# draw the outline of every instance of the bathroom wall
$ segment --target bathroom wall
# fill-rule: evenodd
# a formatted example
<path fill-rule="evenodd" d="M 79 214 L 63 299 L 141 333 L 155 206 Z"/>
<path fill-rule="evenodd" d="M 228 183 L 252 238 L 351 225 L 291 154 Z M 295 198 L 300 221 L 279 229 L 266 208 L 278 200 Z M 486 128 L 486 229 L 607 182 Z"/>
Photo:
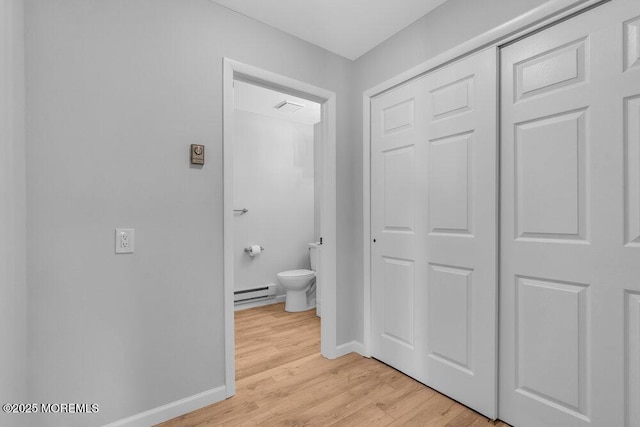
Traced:
<path fill-rule="evenodd" d="M 27 152 L 28 335 L 29 399 L 36 402 L 96 402 L 101 412 L 91 415 L 31 416 L 28 420 L 39 427 L 101 425 L 202 393 L 216 393 L 224 383 L 222 147 L 222 57 L 227 57 L 337 92 L 338 210 L 351 201 L 350 175 L 353 98 L 350 61 L 206 0 L 26 0 Z M 356 267 L 340 260 L 347 258 L 349 217 L 339 216 L 337 228 L 339 320 L 350 320 L 346 289 L 354 285 L 350 271 Z M 116 227 L 135 228 L 135 254 L 114 255 L 114 231 Z M 190 167 L 188 157 L 191 143 L 206 144 L 206 164 L 202 167 Z"/>
<path fill-rule="evenodd" d="M 248 213 L 234 216 L 234 275 L 235 289 L 244 289 L 273 283 L 278 284 L 278 293 L 285 294 L 284 290 L 278 283 L 276 273 L 287 270 L 309 268 L 308 243 L 314 242 L 314 126 L 235 109 L 234 117 L 234 209 L 248 208 Z M 242 250 L 252 244 L 262 245 L 266 251 L 252 258 Z"/>
<path fill-rule="evenodd" d="M 26 387 L 27 331 L 26 293 L 25 202 L 25 156 L 24 133 L 24 61 L 23 4 L 22 0 L 0 0 L 0 270 L 0 404 L 9 403 L 27 403 Z M 0 412 L 0 426 L 17 426 L 26 425 L 27 420 L 19 415 Z"/>

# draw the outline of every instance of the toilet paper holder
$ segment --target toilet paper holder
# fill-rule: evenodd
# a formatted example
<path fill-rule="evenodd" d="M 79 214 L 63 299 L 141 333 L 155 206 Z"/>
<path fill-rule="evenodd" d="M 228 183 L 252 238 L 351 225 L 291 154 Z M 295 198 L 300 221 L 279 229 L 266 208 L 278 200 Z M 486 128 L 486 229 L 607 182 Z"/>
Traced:
<path fill-rule="evenodd" d="M 251 248 L 249 247 L 245 248 L 244 247 L 244 252 L 249 253 L 251 252 Z M 264 247 L 260 246 L 260 250 L 263 251 L 265 250 Z"/>

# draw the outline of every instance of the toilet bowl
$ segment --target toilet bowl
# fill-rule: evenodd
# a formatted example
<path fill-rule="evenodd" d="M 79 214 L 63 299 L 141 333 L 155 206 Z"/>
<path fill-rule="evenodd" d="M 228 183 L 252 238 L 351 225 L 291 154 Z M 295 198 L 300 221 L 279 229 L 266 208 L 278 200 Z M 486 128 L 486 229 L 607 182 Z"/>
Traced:
<path fill-rule="evenodd" d="M 285 312 L 297 312 L 304 311 L 315 308 L 315 283 L 316 273 L 315 273 L 317 254 L 317 244 L 313 243 L 309 245 L 309 252 L 312 270 L 304 269 L 300 269 L 284 271 L 277 274 L 277 278 L 279 282 L 286 290 Z"/>

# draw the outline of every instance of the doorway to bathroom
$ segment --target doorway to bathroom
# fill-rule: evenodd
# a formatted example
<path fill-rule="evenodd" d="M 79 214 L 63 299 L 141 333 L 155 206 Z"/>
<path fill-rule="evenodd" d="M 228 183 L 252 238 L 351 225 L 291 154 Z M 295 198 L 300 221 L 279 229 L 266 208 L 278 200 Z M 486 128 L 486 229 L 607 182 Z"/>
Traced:
<path fill-rule="evenodd" d="M 291 313 L 315 308 L 319 317 L 321 309 L 321 291 L 315 280 L 315 262 L 320 242 L 320 208 L 321 182 L 320 178 L 321 108 L 319 103 L 240 80 L 234 80 L 233 200 L 234 204 L 234 302 L 236 311 L 286 301 L 286 310 Z"/>
<path fill-rule="evenodd" d="M 289 329 L 303 318 L 310 332 L 319 330 L 320 353 L 327 358 L 337 358 L 336 339 L 336 258 L 335 93 L 231 60 L 224 59 L 224 136 L 223 147 L 224 201 L 224 255 L 226 392 L 228 397 L 234 395 L 236 375 L 242 377 L 242 366 L 237 363 L 235 337 L 251 337 L 253 332 L 244 330 L 245 317 L 265 316 L 263 324 L 270 319 L 285 318 Z M 283 285 L 289 273 L 300 275 L 303 271 L 316 276 L 305 285 L 295 304 Z M 287 308 L 305 315 L 284 312 L 284 300 L 290 300 Z M 252 315 L 241 314 L 249 307 Z M 317 263 L 311 264 L 312 256 Z"/>

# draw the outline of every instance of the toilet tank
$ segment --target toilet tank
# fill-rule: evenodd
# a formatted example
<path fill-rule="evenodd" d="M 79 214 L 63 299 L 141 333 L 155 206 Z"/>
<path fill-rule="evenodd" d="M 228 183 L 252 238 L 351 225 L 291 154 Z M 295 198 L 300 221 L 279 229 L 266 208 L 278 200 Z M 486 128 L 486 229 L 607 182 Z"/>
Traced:
<path fill-rule="evenodd" d="M 317 262 L 319 254 L 319 243 L 311 243 L 308 245 L 309 251 L 309 253 L 311 270 L 316 271 L 317 266 Z"/>

